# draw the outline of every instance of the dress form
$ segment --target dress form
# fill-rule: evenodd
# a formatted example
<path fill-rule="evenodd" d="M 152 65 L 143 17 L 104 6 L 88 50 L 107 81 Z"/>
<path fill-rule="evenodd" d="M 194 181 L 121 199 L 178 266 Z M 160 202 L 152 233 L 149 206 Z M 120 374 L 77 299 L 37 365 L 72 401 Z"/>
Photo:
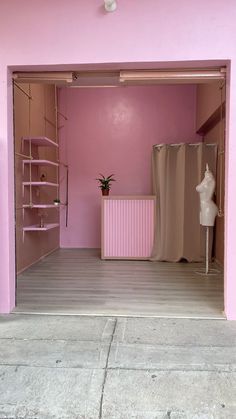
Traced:
<path fill-rule="evenodd" d="M 209 228 L 214 226 L 216 217 L 218 213 L 218 208 L 212 198 L 215 190 L 215 185 L 216 183 L 213 175 L 209 168 L 207 163 L 204 178 L 201 183 L 197 185 L 196 190 L 199 194 L 200 200 L 200 224 L 206 228 L 206 265 L 205 274 L 209 274 Z"/>
<path fill-rule="evenodd" d="M 215 181 L 214 177 L 207 164 L 205 173 L 204 178 L 201 183 L 197 185 L 196 189 L 199 194 L 200 198 L 200 224 L 204 226 L 213 227 L 215 223 L 215 219 L 218 213 L 218 208 L 212 198 L 215 190 Z"/>

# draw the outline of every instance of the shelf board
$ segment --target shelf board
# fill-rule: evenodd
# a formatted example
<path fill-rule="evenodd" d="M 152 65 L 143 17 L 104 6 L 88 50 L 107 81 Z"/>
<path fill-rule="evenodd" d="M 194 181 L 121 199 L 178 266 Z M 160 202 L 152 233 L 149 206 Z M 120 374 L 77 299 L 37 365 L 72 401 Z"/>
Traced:
<path fill-rule="evenodd" d="M 34 225 L 23 227 L 23 231 L 25 232 L 34 231 L 47 231 L 51 229 L 53 229 L 59 227 L 59 224 L 57 223 L 53 223 L 49 224 L 45 224 L 44 227 L 39 227 L 38 225 Z"/>
<path fill-rule="evenodd" d="M 32 146 L 33 145 L 40 146 L 57 147 L 58 147 L 58 144 L 52 140 L 44 136 L 40 136 L 36 137 L 24 137 L 22 138 L 23 142 L 26 141 L 31 141 Z"/>
<path fill-rule="evenodd" d="M 23 160 L 23 164 L 28 164 L 40 166 L 53 166 L 57 167 L 60 165 L 57 163 L 52 161 L 40 159 L 40 160 L 35 159 L 33 160 Z"/>
<path fill-rule="evenodd" d="M 23 182 L 23 186 L 49 186 L 58 187 L 59 185 L 59 184 L 51 182 L 48 182 L 34 181 L 32 182 Z"/>
<path fill-rule="evenodd" d="M 57 208 L 59 207 L 53 204 L 36 204 L 28 205 L 30 204 L 25 204 L 24 203 L 23 208 L 27 209 L 27 208 L 31 209 L 38 208 Z"/>

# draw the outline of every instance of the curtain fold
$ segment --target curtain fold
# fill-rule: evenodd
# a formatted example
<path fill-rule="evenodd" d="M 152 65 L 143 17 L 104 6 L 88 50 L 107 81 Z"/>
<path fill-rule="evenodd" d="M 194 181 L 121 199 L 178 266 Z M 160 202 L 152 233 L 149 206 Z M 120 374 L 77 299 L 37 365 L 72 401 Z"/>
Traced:
<path fill-rule="evenodd" d="M 201 227 L 199 221 L 199 214 L 200 206 L 198 193 L 196 191 L 196 187 L 200 182 L 204 174 L 207 162 L 214 175 L 216 171 L 217 148 L 215 144 L 211 145 L 202 143 L 192 145 L 186 144 L 153 146 L 152 155 L 153 192 L 157 199 L 155 223 L 154 243 L 151 258 L 152 261 L 168 261 L 177 262 L 185 258 L 188 262 L 204 260 L 204 228 Z"/>

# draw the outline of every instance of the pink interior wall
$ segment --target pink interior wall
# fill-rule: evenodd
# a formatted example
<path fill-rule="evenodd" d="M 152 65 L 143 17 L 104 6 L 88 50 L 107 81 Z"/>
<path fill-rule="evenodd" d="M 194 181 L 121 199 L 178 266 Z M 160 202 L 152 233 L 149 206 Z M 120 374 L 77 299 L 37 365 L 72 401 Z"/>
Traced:
<path fill-rule="evenodd" d="M 7 67 L 30 69 L 60 69 L 97 66 L 103 68 L 106 63 L 113 67 L 123 68 L 127 66 L 139 68 L 143 66 L 154 68 L 177 66 L 204 66 L 217 63 L 222 60 L 231 64 L 227 87 L 227 148 L 226 227 L 225 280 L 225 308 L 228 319 L 236 319 L 236 283 L 235 279 L 236 265 L 236 199 L 234 194 L 236 173 L 236 148 L 235 144 L 236 132 L 236 32 L 235 28 L 236 14 L 236 0 L 228 0 L 225 6 L 221 0 L 191 2 L 187 0 L 168 0 L 160 2 L 156 0 L 136 1 L 119 0 L 117 12 L 105 14 L 102 0 L 40 0 L 36 3 L 31 0 L 9 0 L 1 3 L 0 8 L 1 23 L 0 28 L 0 45 L 1 49 L 0 70 L 0 196 L 5 198 L 0 203 L 0 230 L 1 234 L 0 251 L 2 259 L 0 266 L 0 312 L 8 311 L 14 306 L 15 296 L 14 253 L 14 213 L 13 209 L 14 191 L 13 187 L 12 118 L 11 84 L 8 78 Z"/>
<path fill-rule="evenodd" d="M 61 89 L 59 108 L 66 113 L 68 120 L 60 131 L 60 159 L 69 164 L 69 218 L 68 227 L 65 227 L 64 216 L 64 211 L 61 212 L 61 235 L 60 242 L 62 247 L 100 247 L 101 238 L 100 225 L 101 192 L 97 185 L 96 179 L 100 172 L 106 176 L 115 173 L 116 182 L 112 184 L 111 194 L 120 195 L 140 195 L 151 194 L 151 155 L 152 145 L 158 143 L 183 142 L 190 142 L 200 138 L 195 135 L 195 127 L 196 87 L 191 85 L 163 86 L 74 89 Z M 62 182 L 61 200 L 65 200 L 64 182 Z"/>

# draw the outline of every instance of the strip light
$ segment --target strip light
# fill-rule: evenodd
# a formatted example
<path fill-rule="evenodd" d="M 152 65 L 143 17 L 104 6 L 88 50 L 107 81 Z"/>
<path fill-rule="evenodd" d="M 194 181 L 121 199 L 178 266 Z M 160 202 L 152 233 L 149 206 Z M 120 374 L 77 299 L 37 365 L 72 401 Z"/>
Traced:
<path fill-rule="evenodd" d="M 226 68 L 217 68 L 219 69 L 187 70 L 189 69 L 181 70 L 150 70 L 144 71 L 140 70 L 134 71 L 120 71 L 120 79 L 119 79 L 121 83 L 136 82 L 173 82 L 180 82 L 184 81 L 195 82 L 193 83 L 199 82 L 223 80 L 225 79 L 226 72 Z"/>
<path fill-rule="evenodd" d="M 13 74 L 13 79 L 18 82 L 21 83 L 36 83 L 61 84 L 65 84 L 72 83 L 74 80 L 74 76 L 73 72 L 30 72 L 32 73 L 26 72 L 18 72 Z"/>

